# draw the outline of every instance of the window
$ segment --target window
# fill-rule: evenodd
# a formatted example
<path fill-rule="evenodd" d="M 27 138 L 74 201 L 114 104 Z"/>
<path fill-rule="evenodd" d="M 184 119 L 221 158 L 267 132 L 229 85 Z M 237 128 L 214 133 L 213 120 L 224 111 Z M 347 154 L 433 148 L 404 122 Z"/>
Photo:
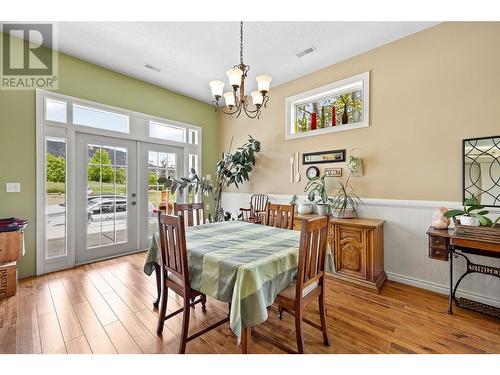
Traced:
<path fill-rule="evenodd" d="M 198 131 L 196 130 L 190 129 L 188 135 L 189 133 L 188 141 L 189 143 L 194 145 L 198 145 Z"/>
<path fill-rule="evenodd" d="M 369 73 L 367 72 L 343 80 L 290 97 L 286 99 L 286 139 L 291 139 L 359 128 L 369 126 Z"/>
<path fill-rule="evenodd" d="M 45 255 L 47 259 L 66 255 L 67 251 L 66 241 L 67 235 L 67 222 L 66 177 L 67 173 L 66 164 L 66 139 L 50 138 L 46 137 L 46 152 L 45 169 L 46 173 L 45 190 L 45 217 L 46 239 L 46 253 Z"/>
<path fill-rule="evenodd" d="M 46 104 L 45 109 L 46 116 L 46 120 L 51 121 L 63 123 L 67 123 L 67 107 L 66 102 L 47 99 L 45 103 Z"/>
<path fill-rule="evenodd" d="M 124 133 L 129 133 L 129 118 L 128 116 L 102 110 L 74 104 L 73 107 L 73 124 L 78 125 Z"/>
<path fill-rule="evenodd" d="M 157 182 L 160 177 L 175 177 L 176 175 L 177 165 L 176 154 L 159 152 L 153 151 L 149 151 L 148 154 L 148 216 L 148 237 L 152 237 L 153 233 L 157 230 L 157 218 L 156 214 L 161 203 L 166 204 L 167 201 L 173 204 L 175 197 L 167 190 L 165 190 L 164 185 Z"/>
<path fill-rule="evenodd" d="M 173 126 L 152 121 L 150 121 L 149 126 L 149 136 L 155 138 L 186 143 L 185 136 L 186 130 L 183 128 Z"/>

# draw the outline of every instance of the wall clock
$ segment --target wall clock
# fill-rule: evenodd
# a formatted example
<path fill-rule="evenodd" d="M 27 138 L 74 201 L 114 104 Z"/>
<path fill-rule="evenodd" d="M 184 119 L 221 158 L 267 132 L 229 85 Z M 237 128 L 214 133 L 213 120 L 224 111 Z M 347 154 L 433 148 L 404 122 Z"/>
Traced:
<path fill-rule="evenodd" d="M 318 168 L 314 166 L 309 166 L 311 167 L 307 168 L 306 173 L 307 178 L 310 180 L 316 177 L 319 177 L 319 170 Z"/>

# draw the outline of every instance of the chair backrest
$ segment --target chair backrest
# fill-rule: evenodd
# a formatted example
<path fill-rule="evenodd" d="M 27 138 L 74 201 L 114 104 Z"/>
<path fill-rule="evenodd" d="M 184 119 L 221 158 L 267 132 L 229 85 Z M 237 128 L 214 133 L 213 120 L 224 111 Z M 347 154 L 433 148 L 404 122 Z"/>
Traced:
<path fill-rule="evenodd" d="M 203 213 L 204 207 L 204 203 L 192 203 L 182 204 L 174 203 L 174 210 L 173 214 L 176 215 L 185 217 L 185 221 L 188 227 L 190 227 L 194 225 L 198 225 L 203 224 L 204 217 Z"/>
<path fill-rule="evenodd" d="M 329 216 L 324 216 L 308 220 L 302 219 L 299 253 L 299 259 L 298 263 L 296 301 L 303 296 L 302 290 L 314 282 L 319 282 L 324 275 L 326 259 L 327 239 Z"/>
<path fill-rule="evenodd" d="M 267 207 L 269 198 L 268 195 L 262 194 L 255 194 L 251 196 L 250 202 L 250 206 L 252 214 L 255 214 L 255 212 L 265 212 Z"/>
<path fill-rule="evenodd" d="M 160 254 L 160 263 L 162 268 L 168 273 L 169 272 L 174 274 L 184 281 L 184 287 L 189 286 L 189 278 L 187 258 L 184 220 L 184 216 L 165 215 L 158 211 L 159 238 L 160 240 L 159 248 Z"/>
<path fill-rule="evenodd" d="M 269 203 L 267 209 L 267 216 L 266 225 L 275 227 L 280 228 L 293 230 L 294 212 L 294 205 L 284 205 Z"/>

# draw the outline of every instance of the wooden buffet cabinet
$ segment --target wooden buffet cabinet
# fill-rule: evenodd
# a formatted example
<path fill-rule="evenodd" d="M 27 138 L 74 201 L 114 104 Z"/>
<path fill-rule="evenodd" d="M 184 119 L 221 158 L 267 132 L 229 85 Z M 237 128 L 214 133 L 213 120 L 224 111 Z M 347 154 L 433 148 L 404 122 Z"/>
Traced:
<path fill-rule="evenodd" d="M 335 271 L 331 276 L 335 278 L 378 293 L 382 287 L 387 277 L 384 270 L 383 245 L 383 220 L 362 218 L 348 219 L 338 219 L 330 216 L 330 220 L 328 232 L 328 241 L 334 255 Z M 310 219 L 319 216 L 316 214 L 296 214 L 294 221 L 294 230 L 301 230 L 301 223 L 304 218 Z"/>

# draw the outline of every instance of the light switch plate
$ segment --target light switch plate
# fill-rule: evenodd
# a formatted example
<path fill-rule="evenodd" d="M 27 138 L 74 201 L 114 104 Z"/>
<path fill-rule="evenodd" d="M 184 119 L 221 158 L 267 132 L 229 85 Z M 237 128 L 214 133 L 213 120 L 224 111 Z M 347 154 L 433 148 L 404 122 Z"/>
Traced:
<path fill-rule="evenodd" d="M 20 192 L 21 191 L 21 187 L 20 183 L 6 183 L 6 191 L 7 193 L 11 193 Z"/>

